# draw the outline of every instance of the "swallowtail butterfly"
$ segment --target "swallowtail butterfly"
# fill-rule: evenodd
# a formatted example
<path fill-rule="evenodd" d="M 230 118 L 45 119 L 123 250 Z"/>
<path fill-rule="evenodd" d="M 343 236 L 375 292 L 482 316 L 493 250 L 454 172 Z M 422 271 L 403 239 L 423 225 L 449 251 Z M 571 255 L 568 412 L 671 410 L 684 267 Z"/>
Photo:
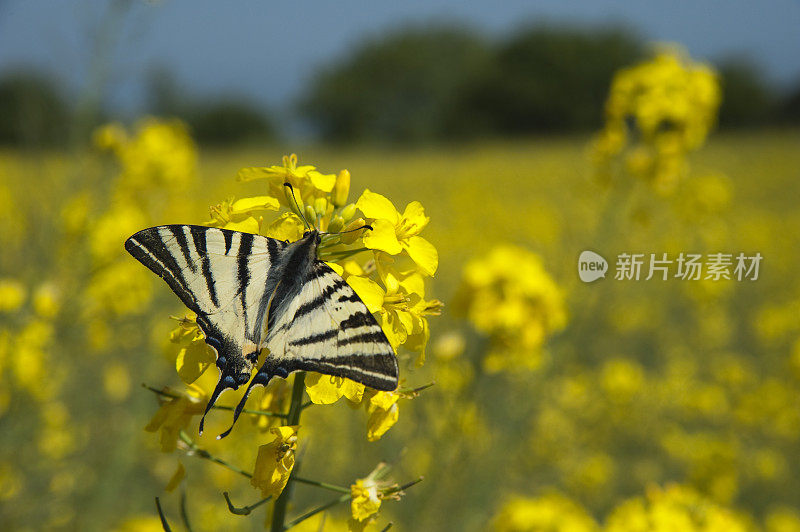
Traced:
<path fill-rule="evenodd" d="M 286 377 L 293 371 L 307 370 L 351 379 L 378 390 L 388 391 L 396 389 L 398 382 L 398 365 L 393 349 L 376 320 L 346 281 L 316 257 L 321 234 L 315 230 L 307 231 L 301 240 L 291 243 L 258 235 L 217 228 L 189 225 L 166 225 L 145 229 L 130 237 L 124 244 L 130 254 L 163 279 L 189 309 L 196 313 L 198 325 L 205 335 L 205 340 L 216 352 L 220 377 L 200 423 L 201 434 L 205 416 L 223 391 L 238 388 L 249 381 L 263 347 L 270 351 L 247 388 L 234 413 L 234 424 L 253 387 L 267 384 L 273 376 Z"/>

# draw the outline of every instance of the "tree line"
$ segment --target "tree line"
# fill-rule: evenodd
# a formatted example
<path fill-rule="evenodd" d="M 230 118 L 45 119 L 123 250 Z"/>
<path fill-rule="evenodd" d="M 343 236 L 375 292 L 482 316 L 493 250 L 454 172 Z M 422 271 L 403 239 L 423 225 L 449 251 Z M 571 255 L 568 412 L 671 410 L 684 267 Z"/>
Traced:
<path fill-rule="evenodd" d="M 305 122 L 322 140 L 333 142 L 419 142 L 591 131 L 601 127 L 604 103 L 614 71 L 645 58 L 649 47 L 643 39 L 627 29 L 551 27 L 539 25 L 491 40 L 465 27 L 420 26 L 404 28 L 378 38 L 363 41 L 342 58 L 321 67 L 294 104 L 295 117 Z M 274 139 L 279 131 L 273 114 L 242 98 L 191 99 L 163 70 L 154 72 L 149 84 L 148 112 L 183 117 L 201 143 L 231 143 L 251 139 Z M 66 142 L 77 111 L 53 81 L 38 75 L 16 74 L 0 79 L 0 144 L 52 145 Z M 755 63 L 735 58 L 715 63 L 724 90 L 719 120 L 721 128 L 749 127 L 800 124 L 800 80 L 794 89 L 784 93 L 769 84 Z M 91 123 L 114 117 L 110 110 L 91 116 Z"/>

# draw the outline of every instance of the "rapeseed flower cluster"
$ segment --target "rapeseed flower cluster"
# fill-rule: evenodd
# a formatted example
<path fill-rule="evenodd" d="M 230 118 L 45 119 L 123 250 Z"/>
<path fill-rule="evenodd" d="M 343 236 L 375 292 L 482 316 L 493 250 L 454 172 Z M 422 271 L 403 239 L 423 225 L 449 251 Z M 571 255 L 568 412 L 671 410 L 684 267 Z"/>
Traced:
<path fill-rule="evenodd" d="M 661 193 L 671 192 L 688 170 L 687 155 L 701 146 L 714 125 L 721 100 L 721 91 L 716 74 L 709 66 L 694 62 L 676 49 L 662 49 L 650 60 L 619 71 L 613 79 L 605 110 L 605 127 L 595 140 L 594 155 L 598 169 L 605 178 L 620 159 L 628 173 L 650 182 Z"/>
<path fill-rule="evenodd" d="M 605 523 L 602 527 L 577 503 L 559 494 L 549 494 L 534 498 L 516 497 L 511 499 L 500 509 L 493 522 L 493 529 L 499 532 L 628 532 L 668 532 L 672 531 L 699 532 L 747 532 L 754 529 L 751 522 L 726 507 L 714 503 L 686 486 L 671 484 L 662 489 L 651 485 L 645 497 L 636 497 L 623 502 L 610 511 Z"/>
<path fill-rule="evenodd" d="M 545 269 L 540 258 L 528 250 L 513 245 L 500 245 L 490 250 L 486 256 L 472 259 L 465 265 L 460 288 L 456 298 L 456 310 L 464 315 L 477 330 L 488 338 L 489 346 L 482 361 L 484 369 L 489 372 L 510 371 L 538 368 L 542 361 L 542 349 L 548 337 L 564 328 L 568 319 L 562 292 Z"/>
<path fill-rule="evenodd" d="M 239 171 L 238 181 L 263 183 L 263 195 L 227 199 L 212 207 L 206 225 L 261 234 L 268 237 L 291 241 L 300 240 L 308 223 L 324 233 L 318 255 L 344 277 L 378 319 L 401 361 L 412 357 L 422 365 L 429 336 L 428 316 L 440 314 L 442 305 L 439 301 L 426 299 L 426 280 L 439 268 L 436 248 L 420 235 L 429 221 L 420 202 L 411 202 L 401 214 L 388 198 L 366 189 L 355 202 L 350 201 L 351 175 L 346 169 L 334 174 L 324 174 L 311 165 L 299 165 L 296 154 L 284 157 L 281 165 L 245 168 Z M 293 392 L 286 412 L 289 387 L 285 381 L 277 378 L 250 402 L 278 416 L 258 416 L 257 428 L 271 435 L 271 441 L 260 445 L 251 481 L 265 496 L 280 500 L 294 467 L 299 434 L 307 429 L 301 424 L 287 424 L 290 419 L 299 419 L 298 389 L 307 394 L 311 404 L 330 405 L 344 397 L 354 407 L 362 406 L 366 412 L 366 436 L 369 441 L 379 440 L 398 421 L 402 402 L 416 396 L 414 391 L 404 391 L 404 384 L 394 392 L 376 391 L 345 378 L 310 373 L 301 377 L 293 376 Z M 172 451 L 181 443 L 192 417 L 202 414 L 202 407 L 213 388 L 213 379 L 203 375 L 214 364 L 215 358 L 192 314 L 178 320 L 169 338 L 178 376 L 190 388 L 164 404 L 148 426 L 148 431 L 160 430 L 162 450 Z M 355 522 L 364 522 L 363 505 L 353 503 Z"/>

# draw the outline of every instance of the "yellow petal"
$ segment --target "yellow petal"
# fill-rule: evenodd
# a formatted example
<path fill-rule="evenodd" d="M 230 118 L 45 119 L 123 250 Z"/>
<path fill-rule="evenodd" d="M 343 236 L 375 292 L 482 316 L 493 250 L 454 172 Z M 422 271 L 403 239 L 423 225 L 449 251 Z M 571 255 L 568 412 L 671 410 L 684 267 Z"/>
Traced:
<path fill-rule="evenodd" d="M 307 374 L 305 381 L 306 391 L 311 401 L 315 404 L 321 404 L 325 405 L 335 403 L 343 394 L 342 392 L 343 378 L 320 374 L 313 372 Z"/>
<path fill-rule="evenodd" d="M 381 501 L 378 490 L 378 487 L 375 481 L 371 479 L 359 479 L 351 487 L 351 514 L 354 520 L 362 522 L 379 511 L 381 505 Z"/>
<path fill-rule="evenodd" d="M 414 329 L 414 319 L 411 313 L 401 310 L 397 310 L 396 314 L 399 321 L 402 325 L 404 332 L 405 330 L 406 335 L 412 333 Z"/>
<path fill-rule="evenodd" d="M 373 411 L 368 420 L 367 425 L 367 439 L 370 441 L 377 441 L 396 423 L 399 417 L 399 409 L 397 404 L 392 404 L 388 410 L 378 408 Z"/>
<path fill-rule="evenodd" d="M 269 169 L 262 167 L 247 167 L 239 170 L 237 174 L 237 181 L 241 181 L 243 182 L 267 178 L 274 174 L 267 171 Z"/>
<path fill-rule="evenodd" d="M 231 214 L 242 214 L 257 210 L 278 210 L 280 206 L 279 200 L 271 196 L 256 196 L 254 197 L 242 198 L 234 202 L 231 206 Z"/>
<path fill-rule="evenodd" d="M 266 232 L 266 236 L 282 240 L 287 240 L 291 242 L 298 240 L 302 237 L 304 226 L 301 220 L 295 215 L 291 213 L 284 213 L 267 228 Z"/>
<path fill-rule="evenodd" d="M 180 349 L 176 359 L 176 368 L 180 377 L 185 383 L 190 384 L 199 378 L 209 365 L 215 362 L 215 357 L 212 351 L 203 340 L 193 342 L 187 346 Z"/>
<path fill-rule="evenodd" d="M 363 212 L 366 217 L 377 219 L 385 219 L 391 221 L 393 225 L 397 225 L 400 219 L 399 213 L 389 199 L 383 196 L 366 189 L 362 194 L 356 204 L 357 208 Z"/>
<path fill-rule="evenodd" d="M 347 278 L 348 283 L 365 304 L 370 312 L 378 312 L 382 307 L 385 293 L 377 283 L 365 277 L 353 276 L 352 275 Z"/>
<path fill-rule="evenodd" d="M 365 386 L 349 379 L 344 379 L 344 382 L 341 388 L 343 395 L 349 400 L 354 403 L 359 403 L 362 401 L 365 390 Z"/>
<path fill-rule="evenodd" d="M 186 472 L 182 462 L 179 461 L 178 466 L 176 470 L 166 486 L 164 491 L 170 492 L 174 490 L 178 486 L 185 476 Z"/>
<path fill-rule="evenodd" d="M 424 209 L 421 203 L 417 201 L 413 201 L 407 205 L 402 217 L 403 220 L 409 225 L 413 225 L 415 229 L 412 234 L 417 234 L 429 223 L 430 218 L 425 215 Z"/>
<path fill-rule="evenodd" d="M 397 350 L 398 347 L 405 342 L 407 338 L 407 334 L 404 329 L 401 322 L 395 317 L 395 312 L 384 312 L 381 316 L 381 325 L 384 333 L 394 349 Z"/>
<path fill-rule="evenodd" d="M 408 294 L 415 294 L 424 299 L 425 291 L 424 278 L 419 273 L 415 273 L 408 276 L 399 283 L 405 290 Z"/>
<path fill-rule="evenodd" d="M 327 265 L 332 269 L 339 275 L 342 276 L 345 270 L 344 267 L 336 263 L 330 262 L 326 262 L 326 266 Z"/>
<path fill-rule="evenodd" d="M 296 434 L 299 426 L 271 427 L 270 432 L 275 436 L 272 441 L 259 447 L 258 453 L 250 485 L 260 489 L 263 497 L 272 496 L 277 497 L 285 487 L 295 463 L 295 453 L 297 442 Z"/>
<path fill-rule="evenodd" d="M 373 230 L 367 230 L 363 237 L 364 245 L 370 249 L 384 251 L 392 255 L 396 255 L 402 251 L 402 248 L 396 237 L 395 226 L 389 221 L 382 219 L 377 219 L 370 224 Z"/>
<path fill-rule="evenodd" d="M 323 174 L 315 170 L 311 170 L 307 174 L 315 188 L 324 192 L 331 192 L 336 182 L 336 175 L 332 174 Z"/>
<path fill-rule="evenodd" d="M 370 411 L 374 410 L 374 408 L 379 408 L 387 410 L 399 400 L 399 395 L 393 392 L 386 392 L 378 391 L 370 398 L 369 407 Z"/>
<path fill-rule="evenodd" d="M 240 221 L 230 221 L 222 228 L 231 230 L 255 234 L 259 233 L 259 221 L 252 217 L 247 217 Z"/>
<path fill-rule="evenodd" d="M 435 247 L 422 237 L 417 236 L 413 236 L 403 241 L 403 246 L 411 258 L 419 267 L 423 273 L 430 276 L 434 275 L 438 267 L 438 253 Z"/>

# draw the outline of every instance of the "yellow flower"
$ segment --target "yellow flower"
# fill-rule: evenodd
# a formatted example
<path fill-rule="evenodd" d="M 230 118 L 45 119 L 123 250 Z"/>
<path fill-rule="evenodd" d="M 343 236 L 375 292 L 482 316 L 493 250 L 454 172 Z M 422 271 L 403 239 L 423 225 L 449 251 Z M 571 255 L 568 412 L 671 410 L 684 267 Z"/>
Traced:
<path fill-rule="evenodd" d="M 560 532 L 592 532 L 599 529 L 598 525 L 581 506 L 561 495 L 553 493 L 536 498 L 525 498 L 517 496 L 512 498 L 506 502 L 494 520 L 492 529 L 498 532 L 520 532 L 537 531 Z"/>
<path fill-rule="evenodd" d="M 289 208 L 293 208 L 285 193 L 284 183 L 289 182 L 294 188 L 299 201 L 312 199 L 321 193 L 330 193 L 334 188 L 337 178 L 335 174 L 322 174 L 312 165 L 297 166 L 298 157 L 293 153 L 292 155 L 283 157 L 283 162 L 281 166 L 275 165 L 267 167 L 247 167 L 240 170 L 237 177 L 239 181 L 249 181 L 267 178 L 270 195 L 275 198 L 279 198 L 282 205 Z"/>
<path fill-rule="evenodd" d="M 46 318 L 52 318 L 56 316 L 60 308 L 61 296 L 59 289 L 52 283 L 43 283 L 34 292 L 32 300 L 34 311 L 40 316 Z"/>
<path fill-rule="evenodd" d="M 593 149 L 596 163 L 601 173 L 606 173 L 616 157 L 622 156 L 629 174 L 645 178 L 652 182 L 658 192 L 670 193 L 688 168 L 687 153 L 701 146 L 715 122 L 721 99 L 721 90 L 715 72 L 705 65 L 694 63 L 679 50 L 670 48 L 659 51 L 652 59 L 619 71 L 614 77 L 606 105 L 606 125 L 595 141 Z"/>
<path fill-rule="evenodd" d="M 306 387 L 306 391 L 311 401 L 316 404 L 333 404 L 340 398 L 344 396 L 354 403 L 360 403 L 364 394 L 365 386 L 349 379 L 311 372 L 306 375 L 305 383 Z"/>
<path fill-rule="evenodd" d="M 540 351 L 548 336 L 564 327 L 566 323 L 566 311 L 563 297 L 557 285 L 547 272 L 538 256 L 525 249 L 508 245 L 500 245 L 491 250 L 486 257 L 472 259 L 466 264 L 455 304 L 457 311 L 465 315 L 477 330 L 489 336 L 491 343 L 489 354 L 483 361 L 487 370 L 517 369 L 521 367 L 536 368 L 540 362 Z"/>
<path fill-rule="evenodd" d="M 192 316 L 182 320 L 178 326 L 170 335 L 170 341 L 177 345 L 177 352 L 175 356 L 175 363 L 179 376 L 186 384 L 190 384 L 197 380 L 216 359 L 215 354 L 205 341 L 205 337 Z"/>
<path fill-rule="evenodd" d="M 398 421 L 399 415 L 399 409 L 397 403 L 399 396 L 396 392 L 375 392 L 366 404 L 366 409 L 369 416 L 367 423 L 367 437 L 368 441 L 377 441 Z"/>
<path fill-rule="evenodd" d="M 364 479 L 358 479 L 355 484 L 351 485 L 351 513 L 354 520 L 360 521 L 364 521 L 368 519 L 379 511 L 381 504 L 381 500 L 377 482 L 373 479 L 368 478 Z"/>
<path fill-rule="evenodd" d="M 260 489 L 263 497 L 271 496 L 278 497 L 285 487 L 295 463 L 295 455 L 297 444 L 297 433 L 300 426 L 282 426 L 269 429 L 274 436 L 273 441 L 260 446 L 257 457 L 251 483 L 256 488 Z"/>
<path fill-rule="evenodd" d="M 9 312 L 17 310 L 25 301 L 27 294 L 25 286 L 20 282 L 14 279 L 6 278 L 0 280 L 0 312 Z"/>
<path fill-rule="evenodd" d="M 367 277 L 353 276 L 347 277 L 347 281 L 372 313 L 380 313 L 382 329 L 395 349 L 409 341 L 410 336 L 414 341 L 405 346 L 412 350 L 424 352 L 429 334 L 425 315 L 439 315 L 442 305 L 438 300 L 428 301 L 424 300 L 424 278 L 418 273 L 401 274 L 384 265 L 385 254 L 379 253 L 377 257 L 378 271 L 386 289 Z"/>
<path fill-rule="evenodd" d="M 161 431 L 160 436 L 161 448 L 163 452 L 170 452 L 175 450 L 180 431 L 186 429 L 191 421 L 193 416 L 202 414 L 206 404 L 204 392 L 199 387 L 191 386 L 182 393 L 176 397 L 171 399 L 162 405 L 145 428 L 149 432 Z"/>
<path fill-rule="evenodd" d="M 434 275 L 438 266 L 438 253 L 433 245 L 418 235 L 430 220 L 425 214 L 421 203 L 414 201 L 407 205 L 402 215 L 397 210 L 390 200 L 379 194 L 371 192 L 367 188 L 355 204 L 364 214 L 367 218 L 372 219 L 371 225 L 373 229 L 365 234 L 363 238 L 365 246 L 370 249 L 382 251 L 394 256 L 405 250 L 423 273 L 430 276 Z"/>
<path fill-rule="evenodd" d="M 280 205 L 278 200 L 270 196 L 257 196 L 235 200 L 231 198 L 224 201 L 217 205 L 210 208 L 211 220 L 205 223 L 209 226 L 257 234 L 260 227 L 259 221 L 252 214 L 263 211 L 274 211 L 279 209 Z"/>
<path fill-rule="evenodd" d="M 606 528 L 607 532 L 666 532 L 677 530 L 684 532 L 699 532 L 723 530 L 727 532 L 746 532 L 750 529 L 747 522 L 728 509 L 720 506 L 706 499 L 690 488 L 672 484 L 664 489 L 656 488 L 648 490 L 646 498 L 635 498 L 622 503 L 615 508 L 608 519 Z"/>

